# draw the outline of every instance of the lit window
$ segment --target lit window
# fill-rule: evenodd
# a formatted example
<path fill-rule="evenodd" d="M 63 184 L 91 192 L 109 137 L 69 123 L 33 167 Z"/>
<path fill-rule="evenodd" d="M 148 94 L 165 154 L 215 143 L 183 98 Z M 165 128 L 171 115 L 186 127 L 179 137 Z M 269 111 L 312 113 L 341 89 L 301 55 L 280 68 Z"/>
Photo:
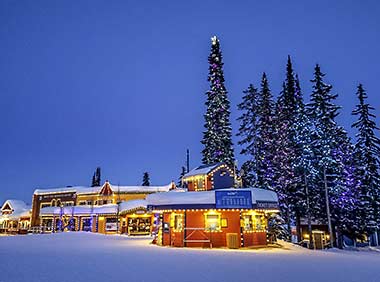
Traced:
<path fill-rule="evenodd" d="M 207 230 L 214 231 L 220 230 L 220 215 L 218 214 L 207 214 L 205 219 L 205 227 Z"/>
<path fill-rule="evenodd" d="M 244 215 L 243 220 L 243 227 L 245 231 L 251 231 L 253 230 L 253 226 L 252 217 L 251 215 Z"/>
<path fill-rule="evenodd" d="M 260 215 L 256 215 L 254 216 L 255 226 L 255 231 L 264 231 L 265 228 L 264 223 L 263 217 Z"/>
<path fill-rule="evenodd" d="M 183 229 L 183 215 L 181 214 L 175 214 L 174 217 L 174 230 L 177 231 L 182 231 Z"/>

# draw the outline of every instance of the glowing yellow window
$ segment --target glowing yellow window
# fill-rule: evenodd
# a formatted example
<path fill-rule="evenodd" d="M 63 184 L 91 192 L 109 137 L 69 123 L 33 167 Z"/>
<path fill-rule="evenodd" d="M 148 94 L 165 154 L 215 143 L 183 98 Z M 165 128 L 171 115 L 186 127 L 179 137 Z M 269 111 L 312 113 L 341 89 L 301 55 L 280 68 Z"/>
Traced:
<path fill-rule="evenodd" d="M 221 219 L 219 214 L 206 214 L 205 219 L 205 228 L 208 230 L 212 231 L 216 231 L 220 230 L 221 227 L 220 222 Z"/>
<path fill-rule="evenodd" d="M 254 217 L 255 231 L 264 231 L 265 229 L 265 223 L 263 217 L 264 216 L 259 215 L 255 215 Z"/>
<path fill-rule="evenodd" d="M 243 227 L 245 231 L 253 231 L 253 225 L 252 216 L 250 215 L 244 215 L 243 220 Z"/>
<path fill-rule="evenodd" d="M 182 231 L 183 229 L 183 215 L 181 214 L 175 214 L 174 217 L 174 230 L 177 231 Z"/>

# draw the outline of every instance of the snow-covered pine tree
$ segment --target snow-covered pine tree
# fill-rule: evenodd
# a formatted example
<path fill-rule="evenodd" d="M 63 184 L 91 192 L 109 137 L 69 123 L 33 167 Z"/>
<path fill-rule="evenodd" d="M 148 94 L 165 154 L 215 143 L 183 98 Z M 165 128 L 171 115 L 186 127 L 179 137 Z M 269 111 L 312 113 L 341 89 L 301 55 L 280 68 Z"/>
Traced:
<path fill-rule="evenodd" d="M 263 73 L 261 81 L 261 86 L 259 95 L 258 112 L 258 117 L 257 156 L 257 186 L 261 188 L 273 189 L 274 166 L 273 162 L 274 152 L 274 127 L 273 123 L 274 119 L 274 104 L 266 73 Z"/>
<path fill-rule="evenodd" d="M 96 170 L 93 175 L 92 180 L 92 185 L 91 185 L 92 187 L 99 186 L 100 186 L 101 180 L 101 168 L 99 167 L 97 167 Z"/>
<path fill-rule="evenodd" d="M 371 112 L 375 109 L 365 101 L 368 97 L 361 83 L 356 90 L 359 102 L 351 114 L 358 116 L 358 120 L 351 126 L 358 130 L 357 137 L 357 141 L 355 145 L 355 152 L 356 176 L 358 180 L 359 200 L 357 208 L 359 219 L 359 228 L 368 235 L 375 233 L 379 230 L 380 222 L 380 206 L 379 197 L 380 177 L 379 173 L 380 147 L 380 141 L 375 133 L 378 129 L 374 121 L 375 115 Z M 375 242 L 377 246 L 379 242 Z"/>
<path fill-rule="evenodd" d="M 144 172 L 143 177 L 142 186 L 150 186 L 150 177 L 148 172 Z"/>
<path fill-rule="evenodd" d="M 210 83 L 210 88 L 207 92 L 207 100 L 205 104 L 207 108 L 204 116 L 205 120 L 205 130 L 203 133 L 203 139 L 201 142 L 204 146 L 202 153 L 203 157 L 202 160 L 204 164 L 210 164 L 220 162 L 224 162 L 233 168 L 235 162 L 232 139 L 232 130 L 230 120 L 230 103 L 227 96 L 227 91 L 224 85 L 224 80 L 222 56 L 219 39 L 215 36 L 211 38 L 212 43 L 211 48 L 211 52 L 208 58 L 209 66 L 209 71 L 208 80 Z"/>
<path fill-rule="evenodd" d="M 184 166 L 182 166 L 180 176 L 178 180 L 177 187 L 183 187 L 184 185 L 182 181 L 183 176 L 187 173 L 186 167 Z"/>
<path fill-rule="evenodd" d="M 312 129 L 313 125 L 306 113 L 298 77 L 296 74 L 295 85 L 295 115 L 294 122 L 292 125 L 292 129 L 294 133 L 294 153 L 295 155 L 294 162 L 292 163 L 294 171 L 294 194 L 292 197 L 292 205 L 295 218 L 298 242 L 301 240 L 301 231 L 300 226 L 301 222 L 301 218 L 304 214 L 308 224 L 308 231 L 310 240 L 311 240 L 309 245 L 311 249 L 313 246 L 311 230 L 312 214 L 312 201 L 314 192 L 312 188 L 312 179 L 314 179 L 317 172 L 315 168 L 314 156 L 312 148 Z"/>
<path fill-rule="evenodd" d="M 283 88 L 277 100 L 276 104 L 274 125 L 275 127 L 275 150 L 273 159 L 274 163 L 274 177 L 275 189 L 278 194 L 280 207 L 282 214 L 282 216 L 286 222 L 289 230 L 291 226 L 291 222 L 295 197 L 294 173 L 293 164 L 295 156 L 294 131 L 292 125 L 294 124 L 295 114 L 295 106 L 296 102 L 295 95 L 295 79 L 291 60 L 289 56 L 286 69 L 286 79 L 283 84 Z"/>
<path fill-rule="evenodd" d="M 244 187 L 250 187 L 254 185 L 257 181 L 257 163 L 258 153 L 257 149 L 258 145 L 258 101 L 259 95 L 257 90 L 251 83 L 248 88 L 242 92 L 244 93 L 242 102 L 238 106 L 238 110 L 241 111 L 241 116 L 237 120 L 240 124 L 240 126 L 237 135 L 241 139 L 237 142 L 242 148 L 240 154 L 247 156 L 248 160 L 243 163 L 242 168 L 244 172 L 242 176 L 243 177 Z"/>
<path fill-rule="evenodd" d="M 334 154 L 339 165 L 339 169 L 336 174 L 337 180 L 336 184 L 330 193 L 331 211 L 331 216 L 334 229 L 338 236 L 337 244 L 341 249 L 343 246 L 343 240 L 342 236 L 345 235 L 355 239 L 358 235 L 358 229 L 356 225 L 357 220 L 356 219 L 355 207 L 357 206 L 357 182 L 354 176 L 355 170 L 353 154 L 353 146 L 349 137 L 343 127 L 339 126 L 336 131 L 336 135 L 338 147 L 334 149 Z"/>
<path fill-rule="evenodd" d="M 318 176 L 314 184 L 314 189 L 317 190 L 314 206 L 314 214 L 319 220 L 327 219 L 329 227 L 331 240 L 330 242 L 332 247 L 333 235 L 331 222 L 330 199 L 330 194 L 334 192 L 338 184 L 341 163 L 339 163 L 340 159 L 336 154 L 339 143 L 337 136 L 338 127 L 336 123 L 335 119 L 338 114 L 339 107 L 333 103 L 337 96 L 331 93 L 332 86 L 323 81 L 325 74 L 322 73 L 319 65 L 317 64 L 314 71 L 314 79 L 310 80 L 313 84 L 313 90 L 311 96 L 311 100 L 308 106 L 308 114 L 314 124 L 313 131 L 313 149 L 318 168 Z"/>

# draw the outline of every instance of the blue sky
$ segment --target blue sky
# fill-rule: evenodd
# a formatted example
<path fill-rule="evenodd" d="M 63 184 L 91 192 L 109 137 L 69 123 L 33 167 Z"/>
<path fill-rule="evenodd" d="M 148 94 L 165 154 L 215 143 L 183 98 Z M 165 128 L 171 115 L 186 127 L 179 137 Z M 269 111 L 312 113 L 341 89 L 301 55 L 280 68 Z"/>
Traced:
<path fill-rule="evenodd" d="M 326 80 L 334 86 L 333 90 L 339 94 L 338 102 L 342 107 L 339 119 L 353 137 L 351 111 L 355 103 L 356 84 L 363 83 L 378 116 L 380 108 L 379 87 L 380 5 L 378 1 L 52 1 L 25 1 L 5 0 L 0 2 L 0 118 L 0 177 L 2 184 L 0 199 L 19 198 L 30 202 L 33 190 L 38 187 L 53 187 L 71 185 L 89 185 L 96 166 L 102 166 L 102 178 L 125 185 L 141 184 L 143 171 L 150 171 L 152 184 L 165 184 L 177 179 L 185 159 L 186 147 L 191 150 L 191 167 L 200 163 L 205 93 L 207 89 L 207 58 L 210 48 L 210 37 L 216 34 L 220 39 L 224 57 L 226 85 L 232 105 L 233 130 L 236 134 L 237 104 L 249 82 L 258 85 L 262 71 L 267 72 L 273 94 L 278 95 L 285 73 L 286 56 L 291 54 L 306 100 L 310 96 L 313 67 L 318 62 L 327 75 Z"/>

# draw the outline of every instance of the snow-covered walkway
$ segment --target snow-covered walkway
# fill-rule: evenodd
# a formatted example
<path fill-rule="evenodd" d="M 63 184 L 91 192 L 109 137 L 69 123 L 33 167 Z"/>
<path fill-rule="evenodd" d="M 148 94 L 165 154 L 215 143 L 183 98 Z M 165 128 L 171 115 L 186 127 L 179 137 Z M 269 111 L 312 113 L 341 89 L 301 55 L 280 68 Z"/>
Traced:
<path fill-rule="evenodd" d="M 59 282 L 63 281 L 72 282 L 110 282 L 115 281 L 132 282 L 136 281 L 157 282 L 197 282 L 204 281 L 233 282 L 246 281 L 259 282 L 263 281 L 274 282 L 317 282 L 380 282 L 380 256 L 379 252 L 309 251 L 301 248 L 293 247 L 289 249 L 266 249 L 245 251 L 197 249 L 186 249 L 159 247 L 149 244 L 150 239 L 138 238 L 129 238 L 122 236 L 110 236 L 88 233 L 64 233 L 58 234 L 0 237 L 0 282 Z"/>

